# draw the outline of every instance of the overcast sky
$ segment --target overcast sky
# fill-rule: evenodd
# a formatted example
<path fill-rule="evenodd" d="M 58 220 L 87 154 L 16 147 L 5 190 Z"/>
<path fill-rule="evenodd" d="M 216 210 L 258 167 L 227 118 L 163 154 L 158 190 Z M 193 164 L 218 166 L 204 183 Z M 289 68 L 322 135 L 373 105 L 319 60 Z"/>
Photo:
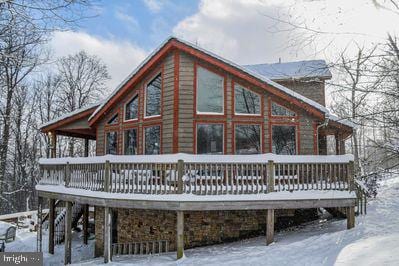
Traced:
<path fill-rule="evenodd" d="M 399 28 L 399 14 L 376 6 L 372 0 L 310 0 L 306 1 L 274 0 L 174 0 L 137 0 L 133 1 L 123 0 L 100 2 L 97 17 L 82 21 L 80 27 L 76 31 L 55 33 L 51 45 L 55 58 L 82 50 L 100 57 L 107 65 L 112 78 L 109 84 L 110 92 L 154 49 L 169 36 L 174 35 L 195 43 L 217 54 L 240 64 L 248 64 L 277 62 L 280 57 L 283 62 L 318 58 L 333 61 L 338 53 L 344 49 L 351 50 L 354 43 L 367 46 L 375 42 L 383 42 L 388 32 L 393 33 Z M 292 30 L 292 26 L 285 22 L 292 22 L 296 25 L 307 26 L 309 30 L 298 29 Z"/>

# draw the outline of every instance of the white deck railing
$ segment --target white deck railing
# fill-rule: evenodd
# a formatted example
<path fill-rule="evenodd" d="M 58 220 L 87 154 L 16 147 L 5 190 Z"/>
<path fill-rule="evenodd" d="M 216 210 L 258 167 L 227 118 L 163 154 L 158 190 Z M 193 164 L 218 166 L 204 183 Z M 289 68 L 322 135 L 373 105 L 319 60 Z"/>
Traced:
<path fill-rule="evenodd" d="M 41 173 L 40 184 L 64 185 L 73 188 L 114 193 L 171 194 L 179 194 L 188 193 L 198 195 L 247 194 L 268 193 L 278 191 L 316 190 L 353 190 L 353 155 L 321 156 L 290 156 L 269 154 L 251 155 L 204 155 L 173 154 L 169 155 L 153 155 L 119 156 L 112 155 L 92 157 L 40 159 Z"/>

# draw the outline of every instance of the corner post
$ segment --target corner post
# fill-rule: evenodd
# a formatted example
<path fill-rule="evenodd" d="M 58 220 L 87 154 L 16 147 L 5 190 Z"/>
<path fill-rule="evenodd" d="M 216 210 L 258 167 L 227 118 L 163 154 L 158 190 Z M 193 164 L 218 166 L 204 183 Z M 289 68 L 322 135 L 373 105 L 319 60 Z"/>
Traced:
<path fill-rule="evenodd" d="M 184 161 L 180 159 L 179 158 L 177 165 L 178 182 L 178 194 L 182 194 L 183 192 L 183 181 L 184 165 Z"/>
<path fill-rule="evenodd" d="M 55 225 L 55 199 L 49 199 L 49 217 L 48 215 L 49 223 L 49 229 L 48 250 L 50 254 L 54 254 L 54 249 Z"/>
<path fill-rule="evenodd" d="M 105 165 L 104 172 L 105 170 L 104 183 L 104 192 L 109 192 L 110 190 L 110 161 L 108 160 L 106 160 Z"/>
<path fill-rule="evenodd" d="M 66 265 L 71 264 L 71 260 L 72 254 L 71 255 L 72 249 L 72 234 L 71 236 L 72 230 L 72 202 L 67 201 L 66 203 L 65 232 L 65 253 L 64 264 Z"/>
<path fill-rule="evenodd" d="M 353 206 L 351 206 L 346 208 L 347 224 L 347 229 L 351 229 L 355 227 L 355 207 Z"/>
<path fill-rule="evenodd" d="M 89 205 L 87 204 L 86 203 L 83 207 L 83 242 L 86 246 L 88 243 L 88 238 L 89 234 L 88 233 L 89 215 Z"/>
<path fill-rule="evenodd" d="M 274 209 L 267 209 L 266 226 L 266 245 L 269 245 L 274 242 Z"/>
<path fill-rule="evenodd" d="M 177 246 L 177 259 L 179 259 L 183 258 L 184 254 L 184 212 L 182 211 L 177 211 L 177 236 L 176 240 Z"/>
<path fill-rule="evenodd" d="M 111 216 L 111 212 L 109 207 L 104 207 L 104 231 L 103 236 L 104 246 L 103 251 L 104 249 L 104 263 L 107 263 L 111 261 Z"/>
<path fill-rule="evenodd" d="M 353 191 L 355 190 L 354 181 L 354 161 L 349 161 L 348 166 L 348 181 L 349 191 Z"/>
<path fill-rule="evenodd" d="M 56 158 L 56 148 L 57 140 L 57 136 L 55 132 L 49 132 L 49 136 L 50 144 L 50 157 L 52 158 Z"/>
<path fill-rule="evenodd" d="M 274 166 L 274 162 L 273 160 L 269 160 L 267 166 L 267 182 L 268 186 L 267 187 L 267 193 L 274 192 L 275 178 Z"/>

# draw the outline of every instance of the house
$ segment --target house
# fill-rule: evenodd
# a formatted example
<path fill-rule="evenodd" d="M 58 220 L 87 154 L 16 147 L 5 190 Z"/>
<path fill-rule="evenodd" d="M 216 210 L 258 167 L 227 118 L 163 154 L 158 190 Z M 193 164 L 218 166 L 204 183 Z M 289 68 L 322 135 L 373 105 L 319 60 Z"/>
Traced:
<path fill-rule="evenodd" d="M 51 152 L 53 159 L 41 160 L 42 174 L 40 182 L 36 188 L 41 199 L 50 198 L 49 233 L 49 252 L 54 252 L 54 230 L 57 226 L 57 204 L 64 202 L 66 262 L 70 261 L 70 230 L 73 222 L 83 214 L 86 233 L 88 205 L 95 207 L 96 256 L 104 255 L 105 261 L 109 260 L 112 254 L 149 253 L 177 250 L 180 258 L 184 248 L 219 243 L 256 235 L 266 230 L 268 244 L 273 241 L 274 221 L 276 217 L 295 214 L 295 209 L 327 207 L 344 209 L 348 218 L 348 228 L 353 227 L 355 202 L 352 157 L 345 154 L 345 141 L 353 132 L 353 124 L 330 114 L 325 105 L 325 80 L 332 78 L 327 66 L 323 60 L 241 66 L 222 58 L 186 41 L 174 37 L 168 39 L 139 66 L 102 102 L 60 117 L 43 125 L 41 131 L 51 136 Z M 91 158 L 56 158 L 56 146 L 57 134 L 85 139 L 85 156 L 87 156 L 89 140 L 95 140 L 97 157 Z M 327 154 L 327 135 L 335 136 L 336 156 L 313 156 Z"/>

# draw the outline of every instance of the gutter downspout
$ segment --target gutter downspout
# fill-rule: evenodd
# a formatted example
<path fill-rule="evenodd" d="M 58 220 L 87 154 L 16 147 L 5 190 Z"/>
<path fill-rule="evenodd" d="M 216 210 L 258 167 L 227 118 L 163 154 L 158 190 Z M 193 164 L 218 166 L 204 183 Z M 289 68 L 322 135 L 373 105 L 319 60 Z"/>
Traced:
<path fill-rule="evenodd" d="M 326 127 L 328 125 L 329 121 L 329 113 L 325 113 L 325 119 L 323 123 L 317 126 L 316 131 L 316 136 L 317 144 L 316 142 L 317 150 L 317 155 L 319 155 L 319 129 L 323 127 Z"/>

